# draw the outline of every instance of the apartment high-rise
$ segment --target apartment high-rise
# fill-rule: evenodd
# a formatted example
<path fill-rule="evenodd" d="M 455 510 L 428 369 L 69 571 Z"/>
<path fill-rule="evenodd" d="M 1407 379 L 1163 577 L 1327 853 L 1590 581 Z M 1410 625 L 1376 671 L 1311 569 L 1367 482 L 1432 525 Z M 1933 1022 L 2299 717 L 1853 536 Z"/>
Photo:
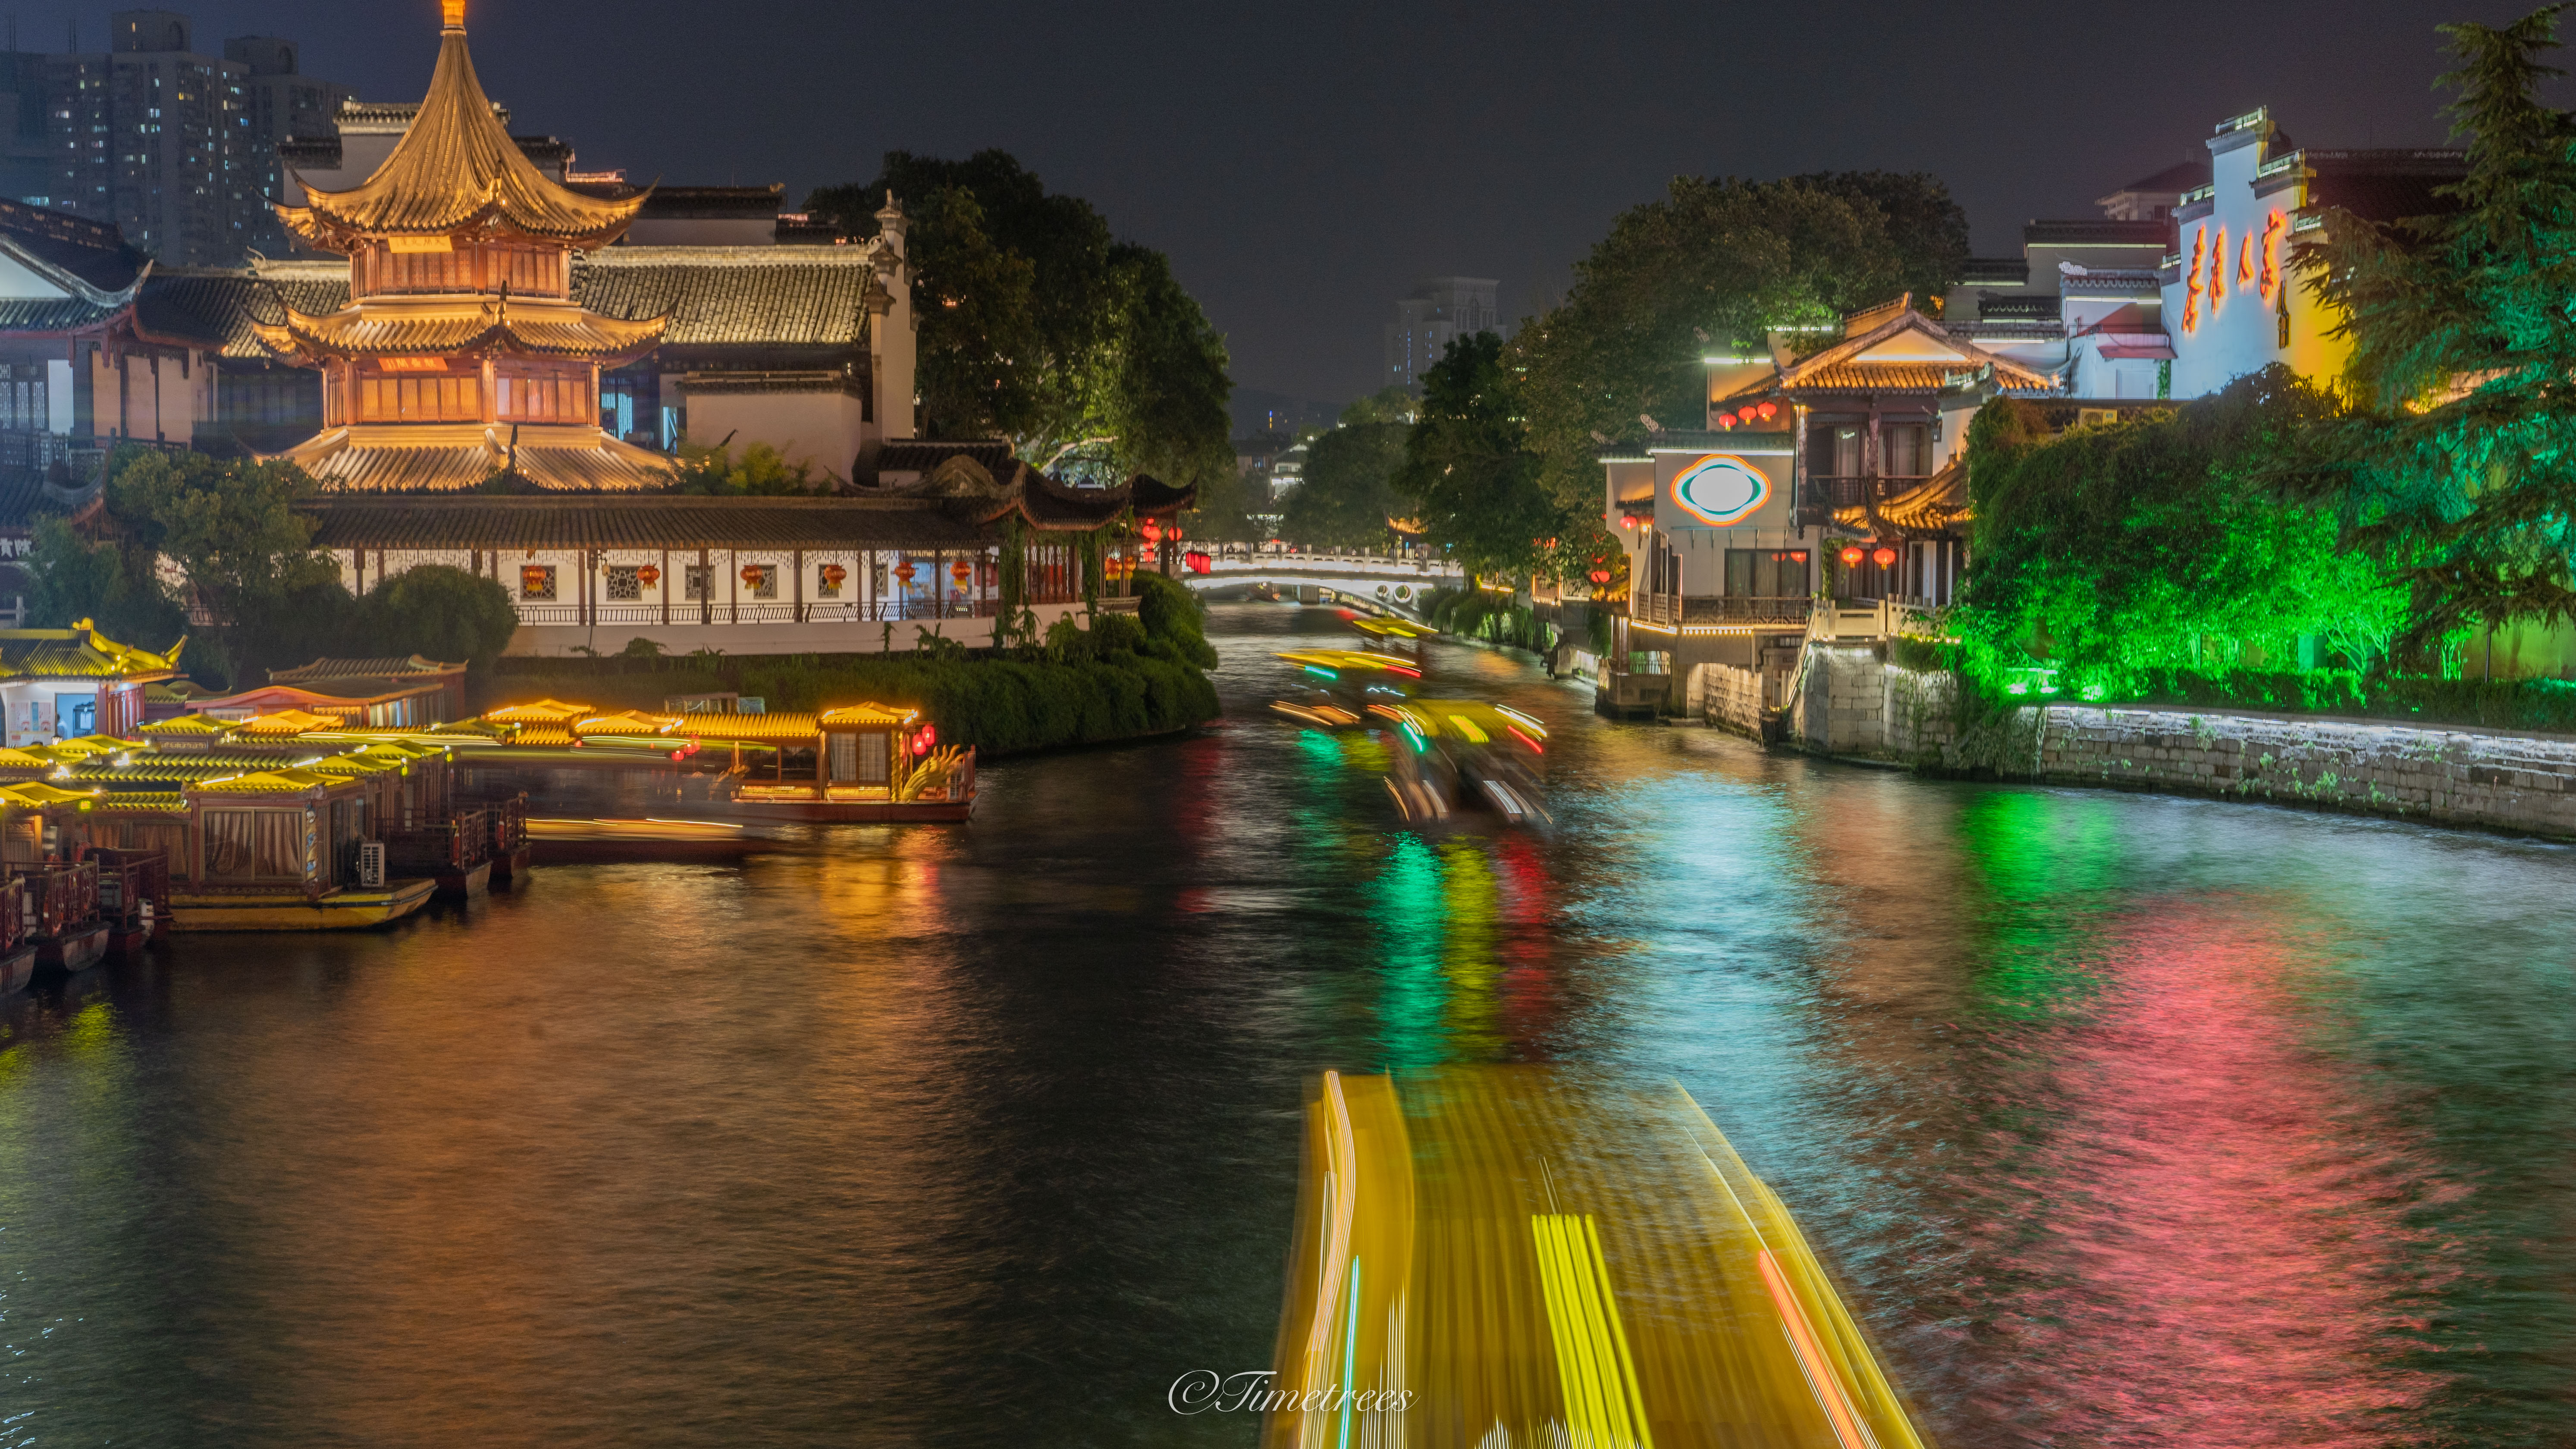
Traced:
<path fill-rule="evenodd" d="M 127 10 L 112 14 L 107 52 L 69 52 L 41 57 L 42 119 L 50 160 L 40 190 L 21 177 L 14 193 L 20 198 L 118 226 L 131 243 L 166 265 L 236 265 L 248 248 L 283 244 L 270 206 L 282 186 L 276 151 L 281 140 L 325 127 L 346 90 L 297 74 L 295 43 L 273 37 L 247 37 L 228 42 L 223 58 L 198 52 L 188 16 L 164 10 Z M 40 58 L 22 53 L 11 56 L 24 95 Z"/>
<path fill-rule="evenodd" d="M 1423 375 L 1441 359 L 1452 341 L 1484 331 L 1500 331 L 1497 303 L 1498 280 L 1457 276 L 1428 278 L 1413 294 L 1397 301 L 1395 319 L 1384 327 L 1385 365 L 1379 384 L 1417 388 Z"/>

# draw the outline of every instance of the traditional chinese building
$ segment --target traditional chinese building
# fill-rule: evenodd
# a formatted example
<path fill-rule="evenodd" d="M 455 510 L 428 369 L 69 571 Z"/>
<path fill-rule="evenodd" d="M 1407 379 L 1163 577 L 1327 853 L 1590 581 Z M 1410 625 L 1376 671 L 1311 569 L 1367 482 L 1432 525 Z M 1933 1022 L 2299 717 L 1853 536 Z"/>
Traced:
<path fill-rule="evenodd" d="M 389 157 L 361 186 L 338 192 L 307 191 L 304 204 L 277 208 L 286 229 L 308 246 L 350 257 L 350 305 L 321 316 L 286 305 L 282 321 L 255 324 L 262 343 L 281 356 L 321 370 L 323 431 L 283 454 L 329 487 L 358 490 L 449 490 L 473 487 L 502 472 L 542 489 L 612 490 L 660 487 L 671 478 L 668 458 L 609 435 L 599 424 L 599 371 L 643 356 L 663 337 L 664 318 L 617 319 L 586 310 L 571 298 L 572 255 L 616 242 L 643 203 L 644 194 L 609 200 L 576 192 L 542 174 L 507 133 L 476 78 L 464 31 L 465 0 L 442 0 L 445 25 L 429 93 Z"/>

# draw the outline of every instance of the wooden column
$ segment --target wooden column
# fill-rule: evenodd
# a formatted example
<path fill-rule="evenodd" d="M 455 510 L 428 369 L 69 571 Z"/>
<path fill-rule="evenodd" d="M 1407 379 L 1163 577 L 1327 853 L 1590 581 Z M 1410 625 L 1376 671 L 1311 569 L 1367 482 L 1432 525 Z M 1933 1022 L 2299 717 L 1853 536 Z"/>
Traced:
<path fill-rule="evenodd" d="M 712 581 L 711 554 L 709 550 L 701 549 L 698 554 L 698 567 L 702 583 L 699 602 L 700 622 L 702 626 L 712 623 Z"/>
<path fill-rule="evenodd" d="M 802 591 L 802 580 L 804 573 L 804 552 L 800 549 L 791 551 L 791 567 L 794 574 L 791 590 L 794 622 L 801 624 L 806 622 L 806 611 Z"/>
<path fill-rule="evenodd" d="M 663 549 L 660 556 L 659 598 L 661 623 L 667 627 L 670 622 L 670 601 L 669 596 L 673 579 L 669 550 Z"/>
<path fill-rule="evenodd" d="M 740 601 L 739 596 L 740 570 L 738 550 L 729 550 L 728 576 L 729 622 L 738 625 L 740 621 L 739 615 Z"/>

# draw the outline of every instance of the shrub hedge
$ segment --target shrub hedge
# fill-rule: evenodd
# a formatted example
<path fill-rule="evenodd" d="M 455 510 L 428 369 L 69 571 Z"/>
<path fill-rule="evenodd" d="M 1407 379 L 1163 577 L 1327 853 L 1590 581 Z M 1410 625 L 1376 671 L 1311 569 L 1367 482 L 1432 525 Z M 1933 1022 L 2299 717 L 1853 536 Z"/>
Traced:
<path fill-rule="evenodd" d="M 1185 588 L 1158 577 L 1145 577 L 1139 616 L 1099 615 L 1091 629 L 1059 628 L 1044 645 L 999 652 L 946 649 L 894 655 L 727 656 L 710 654 L 663 657 L 642 654 L 573 659 L 504 658 L 484 688 L 487 705 L 546 696 L 599 707 L 656 709 L 667 696 L 728 691 L 762 698 L 772 711 L 810 710 L 867 700 L 920 707 L 939 728 L 944 742 L 971 744 L 988 755 L 1115 740 L 1182 729 L 1215 718 L 1222 710 L 1204 672 L 1216 659 L 1202 632 L 1200 607 Z"/>

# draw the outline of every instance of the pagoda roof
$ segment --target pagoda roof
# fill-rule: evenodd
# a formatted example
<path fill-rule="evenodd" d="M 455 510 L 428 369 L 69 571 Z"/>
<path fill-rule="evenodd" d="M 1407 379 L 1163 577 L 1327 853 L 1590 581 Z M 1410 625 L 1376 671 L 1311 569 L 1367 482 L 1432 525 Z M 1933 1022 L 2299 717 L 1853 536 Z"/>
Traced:
<path fill-rule="evenodd" d="M 590 361 L 611 367 L 645 354 L 660 343 L 666 326 L 664 317 L 629 320 L 607 317 L 564 303 L 468 298 L 375 301 L 318 317 L 286 305 L 282 323 L 251 322 L 252 329 L 268 349 L 289 359 L 317 363 L 326 358 L 432 354 L 454 356 L 489 352 Z"/>
<path fill-rule="evenodd" d="M 97 631 L 90 620 L 84 619 L 65 629 L 0 629 L 0 678 L 109 678 L 129 681 L 167 679 L 178 672 L 178 660 L 184 640 L 160 654 L 112 641 Z"/>
<path fill-rule="evenodd" d="M 438 424 L 342 425 L 273 457 L 297 464 L 327 490 L 354 492 L 457 492 L 481 486 L 499 474 L 510 471 L 535 491 L 622 492 L 665 489 L 673 482 L 672 464 L 663 455 L 614 439 L 595 425 Z"/>
<path fill-rule="evenodd" d="M 624 232 L 650 192 L 613 200 L 580 194 L 546 177 L 513 140 L 478 82 L 463 26 L 464 0 L 447 0 L 447 23 L 428 93 L 388 159 L 361 186 L 338 192 L 307 191 L 307 205 L 275 208 L 289 232 L 325 250 L 347 251 L 372 236 L 453 234 L 476 228 L 511 231 L 527 237 L 586 248 L 605 246 Z"/>
<path fill-rule="evenodd" d="M 1956 337 L 1900 299 L 1896 303 L 1858 313 L 1846 321 L 1844 337 L 1792 361 L 1723 399 L 1720 404 L 1778 393 L 1825 394 L 1837 393 L 1942 392 L 1958 379 L 1991 368 L 1996 385 L 2005 389 L 2038 391 L 2053 388 L 2052 378 Z"/>

